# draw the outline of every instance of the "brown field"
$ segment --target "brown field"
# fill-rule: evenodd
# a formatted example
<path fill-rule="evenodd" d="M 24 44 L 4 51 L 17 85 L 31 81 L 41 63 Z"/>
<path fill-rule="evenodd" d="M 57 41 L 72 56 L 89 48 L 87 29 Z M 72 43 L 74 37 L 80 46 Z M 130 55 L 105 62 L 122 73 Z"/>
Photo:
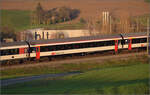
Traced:
<path fill-rule="evenodd" d="M 121 17 L 131 16 L 135 16 L 142 15 L 150 13 L 150 3 L 143 2 L 145 1 L 143 0 L 1 0 L 0 3 L 0 8 L 3 9 L 9 9 L 26 10 L 31 10 L 35 9 L 35 5 L 36 6 L 38 2 L 42 2 L 41 3 L 43 7 L 43 8 L 47 10 L 55 7 L 66 6 L 73 8 L 81 9 L 80 10 L 81 12 L 80 17 L 86 18 L 98 18 L 101 14 L 101 12 L 106 10 L 107 11 L 111 12 L 113 15 Z"/>

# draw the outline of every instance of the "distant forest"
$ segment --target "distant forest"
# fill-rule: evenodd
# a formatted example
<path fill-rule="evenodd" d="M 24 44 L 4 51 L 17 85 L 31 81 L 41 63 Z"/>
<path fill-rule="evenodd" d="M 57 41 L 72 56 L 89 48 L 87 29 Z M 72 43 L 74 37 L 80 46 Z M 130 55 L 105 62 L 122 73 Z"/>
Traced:
<path fill-rule="evenodd" d="M 64 7 L 54 8 L 53 8 L 47 11 L 45 11 L 42 7 L 40 3 L 37 4 L 39 5 L 37 5 L 35 10 L 34 10 L 31 19 L 32 17 L 31 21 L 32 19 L 32 24 L 35 25 L 43 24 L 46 25 L 50 24 L 54 24 L 62 22 L 69 21 L 76 18 L 76 16 L 77 18 L 80 12 L 80 10 L 76 9 L 72 9 L 68 7 L 62 6 Z"/>

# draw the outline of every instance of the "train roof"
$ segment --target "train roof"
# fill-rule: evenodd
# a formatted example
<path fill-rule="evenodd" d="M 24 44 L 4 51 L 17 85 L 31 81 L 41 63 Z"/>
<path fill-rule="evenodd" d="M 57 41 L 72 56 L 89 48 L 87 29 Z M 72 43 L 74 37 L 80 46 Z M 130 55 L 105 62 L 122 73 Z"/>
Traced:
<path fill-rule="evenodd" d="M 28 44 L 24 41 L 25 42 L 21 41 L 23 42 L 14 42 L 4 43 L 0 43 L 0 46 L 2 47 L 15 46 L 26 45 Z"/>
<path fill-rule="evenodd" d="M 30 44 L 34 44 L 32 45 L 37 44 L 41 44 L 54 43 L 58 43 L 71 42 L 80 41 L 91 40 L 104 39 L 108 39 L 117 38 L 121 38 L 121 36 L 117 35 L 104 35 L 102 36 L 89 36 L 79 37 L 65 38 L 59 39 L 55 39 L 41 40 L 34 40 L 30 41 Z"/>
<path fill-rule="evenodd" d="M 30 43 L 31 45 L 40 44 L 54 43 L 58 43 L 71 42 L 80 41 L 97 40 L 108 39 L 112 39 L 121 38 L 120 34 L 115 34 L 113 35 L 105 35 L 91 36 L 77 37 L 70 38 L 56 39 L 41 40 L 34 40 L 30 41 Z M 146 32 L 138 32 L 140 33 L 135 33 L 121 34 L 123 37 L 133 37 L 142 36 L 146 36 Z"/>
<path fill-rule="evenodd" d="M 120 34 L 114 34 L 115 35 L 107 35 L 93 36 L 78 37 L 69 38 L 57 39 L 40 40 L 30 40 L 29 42 L 31 45 L 40 44 L 55 43 L 60 43 L 78 41 L 93 40 L 109 39 L 121 38 Z M 20 42 L 16 42 L 4 43 L 0 43 L 0 46 L 3 47 L 18 46 L 19 46 L 23 45 L 21 46 L 26 45 L 28 44 L 24 41 Z M 122 37 L 134 37 L 141 36 L 145 36 L 148 34 L 145 32 L 140 32 L 138 33 L 133 33 L 121 34 L 122 35 L 124 36 Z"/>
<path fill-rule="evenodd" d="M 138 32 L 134 33 L 128 33 L 124 34 L 126 33 L 122 34 L 124 38 L 125 37 L 130 37 L 143 36 L 147 36 L 147 32 Z"/>

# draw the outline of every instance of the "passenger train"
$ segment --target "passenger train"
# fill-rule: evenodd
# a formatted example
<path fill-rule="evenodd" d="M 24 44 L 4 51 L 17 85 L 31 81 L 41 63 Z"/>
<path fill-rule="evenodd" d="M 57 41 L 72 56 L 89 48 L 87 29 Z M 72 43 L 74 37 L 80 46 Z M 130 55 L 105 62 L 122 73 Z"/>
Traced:
<path fill-rule="evenodd" d="M 135 48 L 142 48 L 147 46 L 147 36 L 145 32 L 140 32 L 142 33 L 137 33 L 119 34 L 115 35 L 99 36 L 78 37 L 72 38 L 57 39 L 41 40 L 34 40 L 22 42 L 3 43 L 1 43 L 0 52 L 1 52 L 1 56 L 0 61 L 6 61 L 16 59 L 23 59 L 34 58 L 38 60 L 41 57 L 45 57 L 45 56 L 49 57 L 61 55 L 75 54 L 90 53 L 108 51 L 113 51 L 117 53 L 119 49 L 120 50 L 121 50 L 125 49 L 130 51 Z"/>

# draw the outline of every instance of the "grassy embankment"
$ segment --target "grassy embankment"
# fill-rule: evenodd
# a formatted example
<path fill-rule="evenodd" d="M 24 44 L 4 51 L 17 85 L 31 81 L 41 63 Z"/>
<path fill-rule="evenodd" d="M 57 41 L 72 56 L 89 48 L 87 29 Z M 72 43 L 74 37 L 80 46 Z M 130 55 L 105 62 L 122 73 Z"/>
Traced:
<path fill-rule="evenodd" d="M 108 67 L 125 66 L 136 64 L 147 63 L 147 58 L 145 54 L 143 57 L 139 56 L 133 57 L 132 59 L 126 60 L 119 60 L 119 61 L 115 59 L 107 60 L 103 62 L 94 62 L 90 63 L 92 62 L 76 63 L 78 64 L 70 63 L 71 64 L 67 63 L 58 64 L 52 63 L 45 64 L 40 63 L 36 64 L 25 64 L 22 66 L 17 66 L 14 68 L 9 67 L 5 69 L 1 70 L 1 74 L 0 79 L 15 78 L 15 77 L 28 76 L 44 74 L 55 73 L 74 72 L 73 71 L 85 72 L 89 70 L 98 69 L 100 69 Z"/>
<path fill-rule="evenodd" d="M 77 75 L 66 76 L 64 77 L 50 78 L 32 81 L 30 82 L 22 83 L 14 85 L 7 86 L 2 88 L 1 90 L 3 94 L 72 94 L 70 93 L 79 94 L 101 94 L 122 95 L 137 94 L 141 95 L 148 94 L 149 92 L 149 83 L 148 85 L 149 79 L 149 64 L 141 64 L 145 61 L 140 61 L 133 59 L 135 60 L 128 61 L 115 61 L 116 63 L 113 62 L 113 65 L 105 63 L 107 65 L 98 66 L 97 69 L 89 70 L 85 70 L 84 73 Z M 64 66 L 68 69 L 72 68 L 76 68 L 76 65 L 71 65 L 67 64 Z M 84 70 L 84 68 L 91 67 L 91 66 L 83 64 L 85 65 L 80 67 Z M 116 65 L 115 67 L 114 64 Z"/>
<path fill-rule="evenodd" d="M 0 10 L 1 12 L 1 26 L 7 26 L 11 28 L 15 29 L 15 31 L 21 31 L 26 29 L 37 28 L 41 28 L 56 29 L 80 29 L 84 27 L 84 24 L 79 23 L 69 24 L 58 24 L 42 25 L 36 25 L 32 26 L 34 25 L 31 26 L 30 19 L 31 11 L 14 10 Z"/>

